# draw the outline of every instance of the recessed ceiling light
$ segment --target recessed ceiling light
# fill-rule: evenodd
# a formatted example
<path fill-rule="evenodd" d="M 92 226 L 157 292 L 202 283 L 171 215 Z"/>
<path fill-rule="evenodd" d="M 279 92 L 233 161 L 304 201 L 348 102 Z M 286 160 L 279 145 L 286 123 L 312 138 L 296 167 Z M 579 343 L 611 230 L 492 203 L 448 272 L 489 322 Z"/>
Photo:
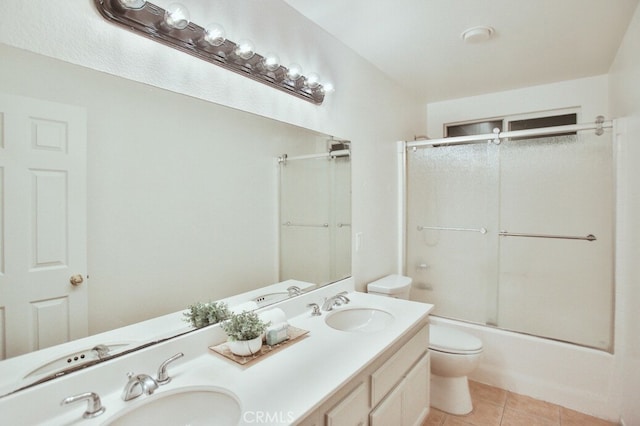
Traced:
<path fill-rule="evenodd" d="M 476 43 L 486 41 L 490 39 L 495 32 L 494 28 L 487 26 L 476 26 L 466 30 L 461 34 L 461 38 L 468 43 Z"/>

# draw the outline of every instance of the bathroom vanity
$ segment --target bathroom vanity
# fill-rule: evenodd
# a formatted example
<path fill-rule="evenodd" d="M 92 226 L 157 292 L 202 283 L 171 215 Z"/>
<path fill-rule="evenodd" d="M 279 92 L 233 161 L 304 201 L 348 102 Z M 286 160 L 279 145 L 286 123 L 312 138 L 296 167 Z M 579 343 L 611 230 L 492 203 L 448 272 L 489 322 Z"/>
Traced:
<path fill-rule="evenodd" d="M 215 421 L 216 425 L 276 424 L 325 425 L 349 424 L 376 425 L 401 424 L 420 424 L 428 414 L 429 392 L 428 316 L 431 305 L 354 292 L 352 279 L 348 279 L 282 302 L 276 305 L 285 312 L 291 326 L 310 331 L 306 336 L 250 364 L 240 365 L 215 353 L 209 347 L 224 342 L 226 338 L 219 326 L 206 327 L 49 382 L 0 398 L 0 424 L 47 424 L 84 425 L 135 424 L 137 416 L 143 415 L 146 421 L 157 419 L 195 424 Z M 144 394 L 130 401 L 124 401 L 121 395 L 127 381 L 127 373 L 155 375 L 160 364 L 178 353 L 185 354 L 167 366 L 170 383 L 161 386 L 151 395 Z M 91 391 L 99 395 L 106 412 L 96 417 L 87 419 L 81 417 L 88 405 L 83 401 L 61 406 L 63 398 Z M 350 301 L 316 317 L 307 305 L 311 303 L 322 305 L 324 299 L 345 290 Z M 382 321 L 364 322 L 365 315 L 372 312 Z"/>
<path fill-rule="evenodd" d="M 321 406 L 299 423 L 303 425 L 359 425 L 384 426 L 393 424 L 404 425 L 419 425 L 427 417 L 429 406 L 429 370 L 428 337 L 429 325 L 421 322 L 405 333 L 405 335 L 382 354 L 374 358 L 353 379 L 329 396 Z"/>

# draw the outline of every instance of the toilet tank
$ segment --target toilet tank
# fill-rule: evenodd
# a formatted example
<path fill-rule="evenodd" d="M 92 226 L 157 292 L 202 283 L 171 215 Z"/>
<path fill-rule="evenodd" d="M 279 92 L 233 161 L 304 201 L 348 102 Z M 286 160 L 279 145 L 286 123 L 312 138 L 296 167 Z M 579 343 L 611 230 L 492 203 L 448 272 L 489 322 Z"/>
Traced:
<path fill-rule="evenodd" d="M 410 277 L 399 275 L 389 275 L 372 282 L 367 285 L 367 292 L 373 294 L 407 300 L 409 299 L 410 289 L 412 281 Z"/>

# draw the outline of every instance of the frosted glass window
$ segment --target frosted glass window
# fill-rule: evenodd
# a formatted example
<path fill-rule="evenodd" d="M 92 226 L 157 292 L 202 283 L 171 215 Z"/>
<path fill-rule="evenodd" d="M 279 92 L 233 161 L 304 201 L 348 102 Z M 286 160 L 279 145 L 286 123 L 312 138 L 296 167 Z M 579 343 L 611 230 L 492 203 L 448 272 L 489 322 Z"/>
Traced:
<path fill-rule="evenodd" d="M 552 127 L 567 125 L 572 125 L 577 123 L 577 114 L 573 113 L 574 114 L 567 114 L 534 118 L 509 121 L 508 126 L 509 131 L 526 130 L 539 128 Z M 542 138 L 547 136 L 542 135 L 540 136 L 518 138 L 511 138 L 511 140 L 518 140 Z M 557 136 L 575 135 L 577 132 L 569 132 L 565 133 L 561 133 L 556 135 Z"/>
<path fill-rule="evenodd" d="M 495 128 L 502 130 L 503 124 L 503 119 L 495 120 L 476 122 L 470 123 L 446 125 L 445 128 L 445 133 L 446 137 L 467 136 L 469 135 L 486 134 L 492 133 Z"/>

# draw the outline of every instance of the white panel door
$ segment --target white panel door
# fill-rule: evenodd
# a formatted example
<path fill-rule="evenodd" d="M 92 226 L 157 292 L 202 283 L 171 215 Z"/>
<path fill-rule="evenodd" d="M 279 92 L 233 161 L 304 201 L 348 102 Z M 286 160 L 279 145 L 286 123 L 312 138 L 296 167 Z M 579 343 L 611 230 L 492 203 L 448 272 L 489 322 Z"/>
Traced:
<path fill-rule="evenodd" d="M 86 253 L 86 111 L 81 108 L 22 97 L 0 94 L 0 346 L 0 359 L 7 358 L 86 336 L 88 332 L 87 310 Z M 72 276 L 83 282 L 72 285 Z"/>

